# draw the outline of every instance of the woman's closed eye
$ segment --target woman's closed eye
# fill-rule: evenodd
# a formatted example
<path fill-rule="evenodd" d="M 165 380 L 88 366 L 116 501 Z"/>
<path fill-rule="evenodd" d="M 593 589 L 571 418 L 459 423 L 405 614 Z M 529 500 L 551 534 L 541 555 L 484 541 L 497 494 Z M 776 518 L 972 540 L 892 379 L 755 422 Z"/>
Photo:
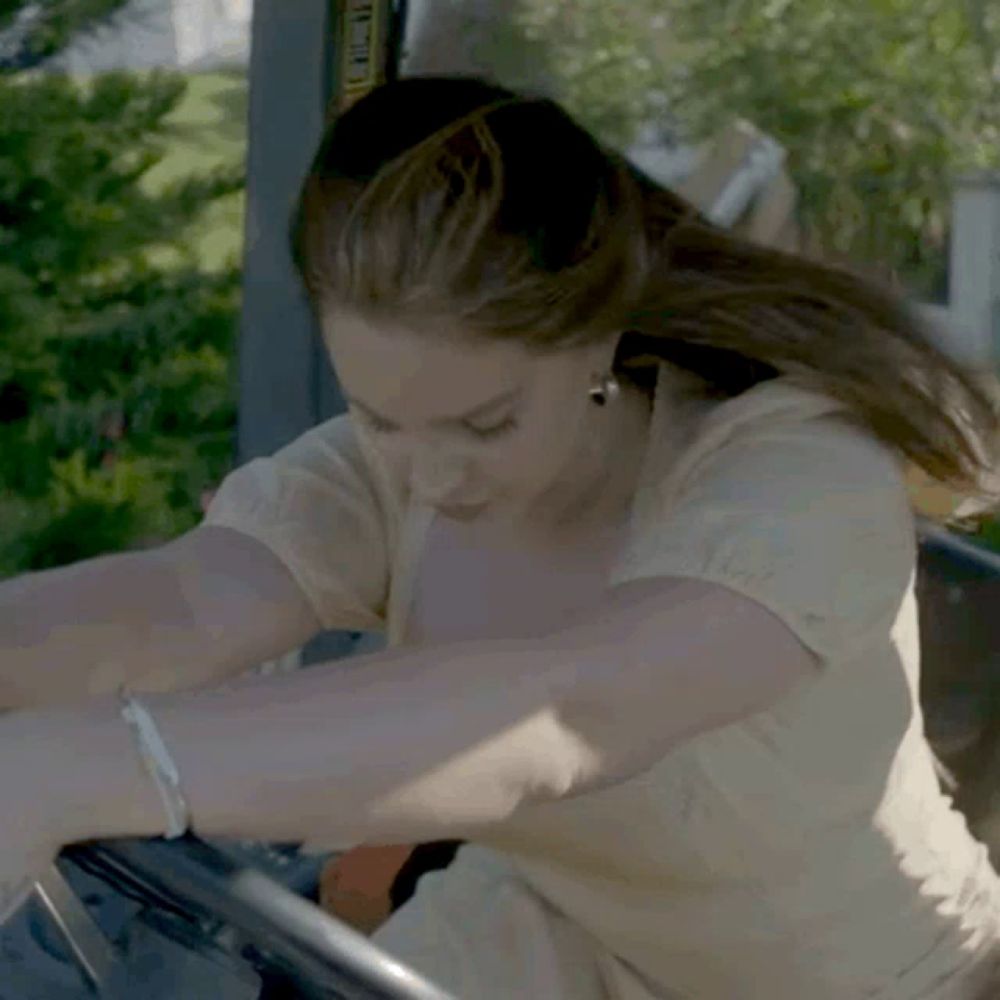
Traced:
<path fill-rule="evenodd" d="M 485 439 L 492 439 L 500 437 L 512 431 L 518 427 L 518 420 L 514 417 L 508 417 L 499 423 L 485 427 L 467 424 L 463 425 L 472 433 L 478 437 Z"/>
<path fill-rule="evenodd" d="M 518 422 L 515 417 L 508 417 L 500 422 L 489 426 L 479 426 L 466 423 L 462 425 L 463 429 L 477 438 L 487 440 L 491 440 L 501 437 L 517 428 Z M 393 425 L 386 423 L 366 414 L 363 419 L 373 433 L 381 435 L 387 435 L 395 432 L 397 428 Z"/>

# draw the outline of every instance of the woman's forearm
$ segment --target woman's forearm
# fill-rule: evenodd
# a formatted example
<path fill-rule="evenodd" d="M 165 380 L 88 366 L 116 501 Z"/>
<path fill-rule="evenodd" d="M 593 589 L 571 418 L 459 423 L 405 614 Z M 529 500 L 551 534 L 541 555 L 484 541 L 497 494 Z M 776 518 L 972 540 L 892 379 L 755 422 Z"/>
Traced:
<path fill-rule="evenodd" d="M 244 679 L 222 690 L 148 696 L 146 702 L 176 762 L 197 834 L 280 841 L 321 840 L 334 847 L 465 835 L 506 816 L 525 800 L 555 796 L 569 789 L 586 766 L 587 748 L 560 722 L 559 699 L 574 684 L 574 663 L 534 643 L 497 641 L 446 644 L 388 651 L 276 677 Z M 62 735 L 77 802 L 92 802 L 90 825 L 78 838 L 158 834 L 164 828 L 155 793 L 137 784 L 138 767 L 115 702 L 102 700 L 79 712 L 62 716 Z"/>
<path fill-rule="evenodd" d="M 245 678 L 224 689 L 148 696 L 147 703 L 178 766 L 197 834 L 281 841 L 322 841 L 331 847 L 471 837 L 521 806 L 591 792 L 641 773 L 686 739 L 758 713 L 816 674 L 817 658 L 766 608 L 723 587 L 692 581 L 653 578 L 625 584 L 606 600 L 601 610 L 543 638 L 446 643 L 398 649 L 278 676 Z M 74 838 L 160 833 L 165 822 L 150 781 L 144 781 L 116 704 L 106 701 L 75 712 L 23 714 L 14 729 L 25 735 L 25 746 L 9 743 L 0 724 L 0 756 L 25 750 L 26 774 L 34 766 L 31 745 L 57 748 L 38 755 L 51 763 L 38 774 L 56 783 L 68 817 L 85 816 Z"/>
<path fill-rule="evenodd" d="M 219 655 L 199 631 L 193 609 L 170 565 L 154 551 L 116 553 L 0 582 L 0 709 L 25 709 L 85 703 L 89 698 L 110 695 L 123 683 L 142 690 L 170 690 L 207 682 L 220 674 Z"/>
<path fill-rule="evenodd" d="M 142 623 L 147 602 L 161 597 L 150 593 L 148 563 L 141 555 L 129 553 L 110 555 L 59 568 L 27 574 L 0 582 L 0 707 L 13 709 L 79 700 L 101 692 L 101 675 L 108 675 L 104 692 L 109 692 L 126 679 L 127 664 L 136 665 L 137 651 L 142 649 Z"/>

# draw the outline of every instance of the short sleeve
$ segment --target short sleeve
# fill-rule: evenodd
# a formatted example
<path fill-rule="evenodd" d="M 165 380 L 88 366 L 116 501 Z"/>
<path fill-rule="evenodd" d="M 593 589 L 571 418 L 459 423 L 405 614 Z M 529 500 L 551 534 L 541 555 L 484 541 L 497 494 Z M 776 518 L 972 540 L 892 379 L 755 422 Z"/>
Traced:
<path fill-rule="evenodd" d="M 917 563 L 915 525 L 906 487 L 902 463 L 893 451 L 841 413 L 805 419 L 785 419 L 761 426 L 751 422 L 689 465 L 682 478 L 657 494 L 626 550 L 615 576 L 620 580 L 662 576 L 691 578 L 716 583 L 759 603 L 780 619 L 827 665 L 873 642 L 888 641 Z"/>
<path fill-rule="evenodd" d="M 342 415 L 317 426 L 271 456 L 251 460 L 227 475 L 206 511 L 203 524 L 224 526 L 251 536 L 266 545 L 290 571 L 325 629 L 376 631 L 384 629 L 390 569 L 386 508 L 360 449 L 348 415 Z"/>

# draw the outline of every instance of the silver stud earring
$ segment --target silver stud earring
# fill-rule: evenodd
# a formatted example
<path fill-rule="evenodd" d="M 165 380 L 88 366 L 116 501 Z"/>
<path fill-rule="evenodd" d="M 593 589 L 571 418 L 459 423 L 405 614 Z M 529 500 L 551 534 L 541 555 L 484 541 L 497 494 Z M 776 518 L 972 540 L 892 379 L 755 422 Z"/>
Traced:
<path fill-rule="evenodd" d="M 596 405 L 602 407 L 615 400 L 620 396 L 621 388 L 619 381 L 613 373 L 609 372 L 602 377 L 596 378 L 589 392 L 590 397 Z"/>

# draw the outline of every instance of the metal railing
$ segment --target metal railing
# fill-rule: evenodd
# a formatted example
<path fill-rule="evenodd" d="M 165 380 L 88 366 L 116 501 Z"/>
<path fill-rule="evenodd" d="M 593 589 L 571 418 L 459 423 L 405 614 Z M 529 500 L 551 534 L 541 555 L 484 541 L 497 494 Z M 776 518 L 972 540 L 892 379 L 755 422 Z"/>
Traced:
<path fill-rule="evenodd" d="M 161 928 L 185 927 L 184 942 L 234 969 L 260 974 L 260 981 L 281 985 L 276 995 L 292 1000 L 457 1000 L 264 871 L 248 866 L 232 851 L 189 835 L 177 840 L 125 840 L 90 843 L 65 849 L 61 857 L 36 884 L 36 894 L 59 931 L 94 994 L 102 1000 L 131 1000 L 148 992 L 141 970 L 133 971 L 121 953 L 105 935 L 64 876 L 61 866 L 69 862 L 128 896 L 164 914 Z"/>

